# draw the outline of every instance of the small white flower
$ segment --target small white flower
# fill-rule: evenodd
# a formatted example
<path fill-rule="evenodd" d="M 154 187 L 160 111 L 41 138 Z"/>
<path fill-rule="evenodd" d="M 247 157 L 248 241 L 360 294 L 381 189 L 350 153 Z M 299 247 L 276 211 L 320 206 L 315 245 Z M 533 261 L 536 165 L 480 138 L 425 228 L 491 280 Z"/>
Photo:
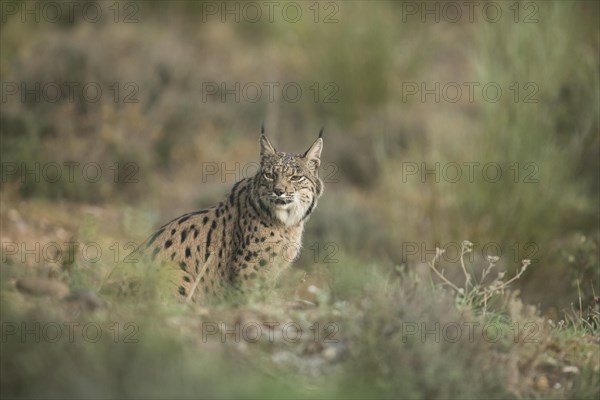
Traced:
<path fill-rule="evenodd" d="M 562 373 L 567 373 L 578 374 L 579 372 L 579 368 L 576 366 L 565 366 L 562 371 L 564 372 Z"/>
<path fill-rule="evenodd" d="M 466 253 L 470 253 L 472 251 L 473 243 L 467 240 L 466 240 L 462 242 L 463 251 Z"/>

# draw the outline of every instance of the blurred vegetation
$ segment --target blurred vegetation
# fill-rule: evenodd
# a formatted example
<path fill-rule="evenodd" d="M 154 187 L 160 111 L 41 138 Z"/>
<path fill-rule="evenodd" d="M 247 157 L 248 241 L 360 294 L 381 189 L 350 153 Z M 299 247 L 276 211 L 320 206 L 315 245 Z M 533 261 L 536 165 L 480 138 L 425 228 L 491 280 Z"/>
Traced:
<path fill-rule="evenodd" d="M 264 121 L 268 135 L 277 148 L 300 153 L 325 124 L 324 171 L 325 193 L 307 227 L 305 249 L 297 266 L 314 275 L 325 269 L 331 286 L 330 305 L 318 308 L 309 318 L 339 321 L 351 361 L 326 367 L 323 380 L 295 385 L 294 374 L 279 381 L 269 351 L 223 349 L 216 345 L 205 355 L 190 323 L 161 326 L 175 314 L 182 320 L 198 318 L 197 312 L 163 304 L 160 285 L 140 294 L 144 300 L 129 306 L 131 284 L 147 278 L 127 277 L 101 294 L 109 309 L 95 319 L 138 322 L 142 336 L 139 345 L 115 347 L 108 338 L 97 344 L 32 346 L 3 341 L 2 395 L 100 397 L 358 396 L 407 397 L 593 397 L 598 394 L 597 345 L 572 340 L 598 335 L 597 325 L 582 322 L 600 294 L 600 249 L 599 2 L 502 2 L 503 18 L 490 24 L 477 13 L 470 23 L 465 8 L 460 23 L 421 21 L 420 15 L 406 16 L 403 2 L 320 2 L 318 24 L 310 3 L 301 3 L 304 17 L 292 24 L 277 14 L 270 24 L 265 11 L 260 22 L 221 23 L 219 15 L 210 14 L 204 2 L 119 2 L 119 23 L 107 3 L 100 3 L 106 17 L 93 24 L 77 13 L 56 23 L 22 23 L 19 14 L 3 17 L 0 27 L 0 79 L 4 96 L 0 116 L 0 156 L 3 163 L 0 216 L 2 243 L 99 242 L 105 254 L 100 265 L 77 257 L 69 262 L 2 260 L 2 321 L 89 318 L 63 309 L 63 302 L 24 301 L 14 287 L 15 280 L 34 275 L 62 281 L 72 292 L 83 289 L 97 290 L 107 273 L 127 254 L 128 242 L 141 242 L 155 227 L 179 214 L 216 203 L 242 174 L 245 163 L 256 162 L 258 129 Z M 446 248 L 465 239 L 475 242 L 471 265 L 478 277 L 487 264 L 486 255 L 501 255 L 496 268 L 513 275 L 524 257 L 533 260 L 530 269 L 513 285 L 523 302 L 539 308 L 532 315 L 512 310 L 519 301 L 507 294 L 511 306 L 495 310 L 509 321 L 533 317 L 543 328 L 544 352 L 531 344 L 500 348 L 483 341 L 454 344 L 406 343 L 393 333 L 399 320 L 488 322 L 479 310 L 458 308 L 451 295 L 423 282 L 423 274 L 437 247 Z M 7 165 L 32 167 L 66 163 L 98 164 L 103 174 L 97 183 L 82 179 L 81 167 L 76 167 L 74 181 L 40 179 L 9 173 Z M 97 102 L 64 92 L 54 101 L 47 101 L 44 82 L 66 87 L 72 83 L 100 85 L 102 93 Z M 463 90 L 459 102 L 407 94 L 407 83 L 432 87 L 456 82 Z M 554 348 L 573 350 L 572 362 L 580 362 L 578 379 L 552 376 L 563 364 L 544 359 Z M 243 374 L 235 374 L 247 390 L 236 391 L 220 377 L 242 357 L 249 363 Z M 236 99 L 221 88 L 232 89 L 236 83 L 263 89 L 260 100 Z M 254 308 L 210 310 L 200 318 L 232 321 Z M 482 86 L 495 82 L 503 91 L 497 103 L 483 99 Z M 440 172 L 452 162 L 464 167 L 459 182 L 444 179 Z M 485 163 L 496 163 L 504 174 L 496 183 L 481 173 Z M 300 86 L 303 94 L 293 103 L 282 89 L 288 82 Z M 457 264 L 441 258 L 449 280 L 463 276 Z M 545 391 L 540 376 L 563 383 L 562 392 Z M 54 373 L 30 387 L 27 379 L 49 369 Z M 13 83 L 26 86 L 29 94 L 7 94 Z M 535 23 L 522 22 L 532 3 L 537 11 Z M 315 353 L 306 342 L 293 350 L 300 356 Z M 431 171 L 439 163 L 438 182 L 432 174 L 420 175 L 424 166 Z M 205 175 L 209 162 L 221 167 L 216 175 Z M 471 102 L 464 82 L 477 82 Z M 291 317 L 267 307 L 265 317 Z M 269 101 L 268 83 L 276 83 L 274 101 Z M 478 163 L 472 181 L 465 163 Z M 519 23 L 515 23 L 511 4 L 520 6 Z M 137 23 L 122 22 L 133 9 Z M 544 326 L 543 318 L 569 325 Z M 407 175 L 408 166 L 420 168 L 416 175 Z M 293 281 L 301 273 L 295 268 L 288 280 Z M 118 376 L 105 366 L 120 366 Z M 513 366 L 500 372 L 498 362 Z M 200 346 L 200 351 L 188 352 L 189 346 Z M 175 339 L 173 331 L 189 333 Z M 216 83 L 216 94 L 206 91 Z"/>

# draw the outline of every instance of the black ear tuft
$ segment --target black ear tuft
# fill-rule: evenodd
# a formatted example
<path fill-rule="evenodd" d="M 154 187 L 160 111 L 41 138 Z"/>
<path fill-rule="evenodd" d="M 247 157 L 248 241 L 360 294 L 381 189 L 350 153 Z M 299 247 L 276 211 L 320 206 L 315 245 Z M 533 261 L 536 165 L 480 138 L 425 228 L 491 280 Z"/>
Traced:
<path fill-rule="evenodd" d="M 261 123 L 261 134 L 264 134 L 265 130 L 264 129 L 264 123 Z"/>
<path fill-rule="evenodd" d="M 320 130 L 319 134 L 319 138 L 322 138 L 324 130 L 324 125 Z"/>

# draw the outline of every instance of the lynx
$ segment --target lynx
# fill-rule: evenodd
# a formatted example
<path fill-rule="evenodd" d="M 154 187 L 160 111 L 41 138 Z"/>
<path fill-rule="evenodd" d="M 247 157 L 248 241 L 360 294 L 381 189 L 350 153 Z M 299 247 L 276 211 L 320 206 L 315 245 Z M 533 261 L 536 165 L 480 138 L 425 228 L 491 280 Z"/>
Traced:
<path fill-rule="evenodd" d="M 251 291 L 272 287 L 281 271 L 297 258 L 300 250 L 304 225 L 315 208 L 324 188 L 318 173 L 323 142 L 321 129 L 319 136 L 306 152 L 299 154 L 284 153 L 276 150 L 261 130 L 260 143 L 260 166 L 255 176 L 239 180 L 220 203 L 210 208 L 185 214 L 162 226 L 140 246 L 140 250 L 154 261 L 171 265 L 176 271 L 174 275 L 177 293 L 189 301 L 202 302 L 206 300 L 224 298 L 230 293 L 246 295 Z"/>

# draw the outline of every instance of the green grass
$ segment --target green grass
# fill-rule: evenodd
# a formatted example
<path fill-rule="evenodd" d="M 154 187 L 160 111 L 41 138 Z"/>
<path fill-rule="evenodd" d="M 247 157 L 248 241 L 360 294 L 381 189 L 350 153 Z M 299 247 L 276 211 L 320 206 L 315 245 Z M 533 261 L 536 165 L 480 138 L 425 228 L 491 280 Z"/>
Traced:
<path fill-rule="evenodd" d="M 486 314 L 472 304 L 465 303 L 462 295 L 434 285 L 435 276 L 409 270 L 343 259 L 332 275 L 333 301 L 305 309 L 296 309 L 281 301 L 255 302 L 237 306 L 189 307 L 164 297 L 148 269 L 143 279 L 124 274 L 119 281 L 123 285 L 135 283 L 147 289 L 140 291 L 99 291 L 103 304 L 93 312 L 78 303 L 54 298 L 39 298 L 18 292 L 10 282 L 24 273 L 11 263 L 3 267 L 1 295 L 3 332 L 2 395 L 9 397 L 69 397 L 78 398 L 183 397 L 198 398 L 229 397 L 319 398 L 328 397 L 479 398 L 531 397 L 592 398 L 600 388 L 596 372 L 600 366 L 596 358 L 598 331 L 574 320 L 559 327 L 548 325 L 533 306 L 523 306 L 515 293 L 498 294 L 499 302 Z M 89 267 L 78 261 L 63 278 L 73 292 L 81 285 L 79 275 L 89 275 Z M 292 322 L 301 328 L 299 340 L 286 340 L 276 328 L 270 336 L 265 323 L 282 327 Z M 534 381 L 543 375 L 553 386 L 549 388 L 537 387 Z M 96 265 L 98 278 L 104 276 L 111 265 Z M 62 326 L 61 335 L 56 341 L 51 325 Z M 246 327 L 260 327 L 262 335 L 260 340 Z M 210 330 L 221 325 L 230 332 Z M 73 339 L 69 338 L 68 323 L 73 327 Z M 101 327 L 102 337 L 96 340 L 97 327 Z M 25 323 L 30 333 L 22 333 Z M 242 328 L 235 335 L 236 323 Z"/>
<path fill-rule="evenodd" d="M 11 97 L 1 105 L 0 130 L 2 164 L 99 163 L 104 177 L 98 183 L 20 179 L 19 175 L 3 176 L 0 192 L 2 253 L 0 298 L 3 324 L 40 321 L 136 324 L 138 343 L 114 343 L 109 333 L 98 342 L 34 342 L 13 336 L 2 342 L 1 394 L 6 397 L 214 397 L 595 398 L 600 390 L 598 379 L 598 319 L 600 224 L 599 62 L 598 2 L 536 2 L 538 23 L 514 23 L 508 1 L 499 23 L 422 23 L 417 16 L 402 23 L 402 3 L 340 2 L 336 24 L 313 23 L 310 17 L 292 25 L 280 19 L 273 23 L 201 23 L 202 5 L 182 2 L 139 2 L 141 22 L 136 24 L 97 23 L 22 24 L 18 15 L 2 23 L 0 73 L 1 82 L 99 82 L 107 94 L 98 104 L 84 101 L 33 102 Z M 264 122 L 271 140 L 285 150 L 299 151 L 325 125 L 324 167 L 325 193 L 306 228 L 303 254 L 272 300 L 194 309 L 169 301 L 165 272 L 120 265 L 133 242 L 140 243 L 155 227 L 184 212 L 214 204 L 238 178 L 203 180 L 205 162 L 224 162 L 227 169 L 256 160 L 258 128 Z M 310 333 L 310 326 L 336 323 L 338 344 L 316 342 L 306 335 L 297 343 L 276 342 L 240 343 L 201 340 L 203 322 L 255 321 L 296 321 Z M 206 83 L 296 82 L 304 89 L 301 101 L 202 101 L 202 85 Z M 474 102 L 421 101 L 419 95 L 403 99 L 403 83 L 496 82 L 504 89 L 500 102 L 485 102 L 477 90 Z M 404 324 L 495 323 L 503 333 L 495 343 L 478 337 L 454 343 L 402 336 Z M 407 163 L 434 165 L 496 162 L 504 171 L 501 181 L 489 182 L 478 169 L 473 181 L 448 182 L 401 175 Z M 35 275 L 64 283 L 74 293 L 82 289 L 96 292 L 105 306 L 93 312 L 79 309 L 76 303 L 24 294 L 16 289 L 15 281 Z M 77 241 L 75 259 L 55 262 L 6 254 L 5 244 L 63 243 Z M 448 280 L 445 285 L 428 266 L 438 247 L 460 244 L 465 237 L 475 242 L 464 269 L 474 277 L 467 288 L 461 263 L 442 257 L 436 265 Z M 319 307 L 297 310 L 281 300 L 293 298 L 297 282 L 304 273 L 329 289 L 317 293 Z M 138 103 L 115 102 L 109 86 L 136 83 Z M 478 279 L 490 264 L 481 247 L 491 242 L 503 251 L 485 280 Z M 93 241 L 104 251 L 98 263 L 83 259 L 80 250 Z M 133 182 L 122 168 L 114 181 L 112 165 L 136 165 Z M 527 257 L 532 265 L 506 288 L 501 284 L 516 275 Z M 536 332 L 521 330 L 529 322 Z M 406 252 L 414 244 L 418 254 Z"/>

